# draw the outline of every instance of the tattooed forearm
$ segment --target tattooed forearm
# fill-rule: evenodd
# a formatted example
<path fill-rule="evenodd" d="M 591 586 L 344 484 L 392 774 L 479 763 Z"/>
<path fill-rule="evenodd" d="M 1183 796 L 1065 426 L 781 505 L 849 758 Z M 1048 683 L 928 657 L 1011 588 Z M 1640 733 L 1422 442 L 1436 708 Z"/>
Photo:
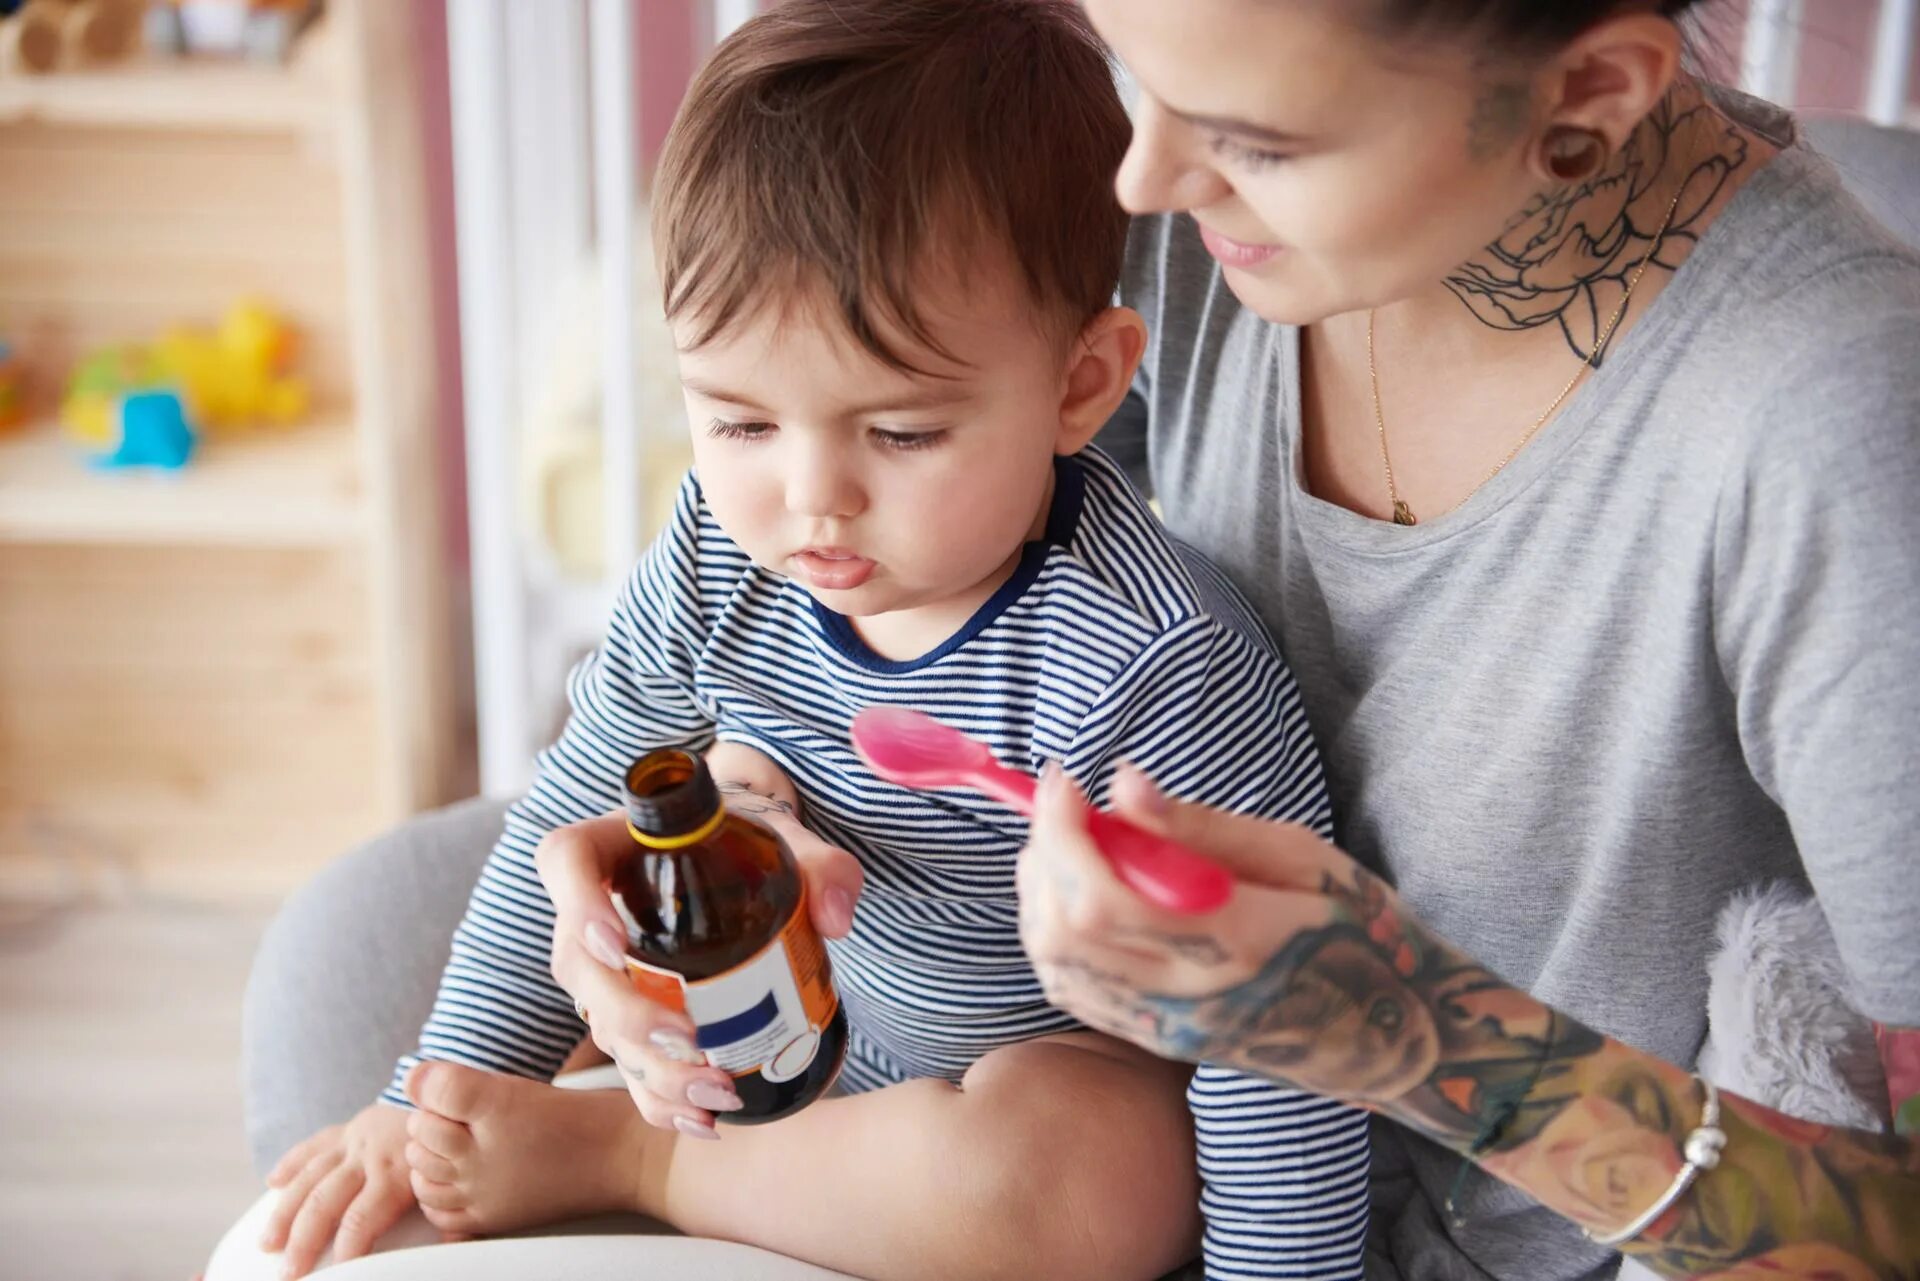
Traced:
<path fill-rule="evenodd" d="M 1606 317 L 1613 312 L 1635 267 L 1649 251 L 1678 189 L 1684 191 L 1655 265 L 1673 269 L 1730 178 L 1748 163 L 1749 138 L 1694 91 L 1679 91 L 1647 118 L 1601 175 L 1542 194 L 1515 215 L 1500 238 L 1446 281 L 1448 288 L 1488 327 L 1515 332 L 1557 325 L 1575 356 L 1599 364 L 1604 353 L 1593 351 Z M 1484 97 L 1471 124 L 1471 147 L 1496 147 L 1513 105 L 1496 90 Z M 1681 154 L 1706 156 L 1682 172 L 1670 161 Z M 1698 145 L 1678 145 L 1705 136 Z"/>
<path fill-rule="evenodd" d="M 1683 1144 L 1701 1117 L 1701 1093 L 1689 1073 L 1601 1035 L 1513 987 L 1404 917 L 1390 888 L 1357 867 L 1348 879 L 1327 878 L 1322 890 L 1337 908 L 1327 925 L 1297 933 L 1248 975 L 1195 996 L 1142 993 L 1124 978 L 1079 963 L 1065 978 L 1096 994 L 1120 1034 L 1146 1038 L 1179 1057 L 1213 1060 L 1370 1107 L 1463 1154 L 1581 1225 L 1602 1233 L 1616 1230 L 1658 1201 L 1683 1163 Z M 1920 1157 L 1910 1140 L 1801 1124 L 1745 1100 L 1723 1095 L 1722 1127 L 1730 1138 L 1720 1166 L 1701 1177 L 1678 1205 L 1626 1249 L 1666 1276 L 1817 1276 L 1842 1280 L 1920 1277 Z"/>

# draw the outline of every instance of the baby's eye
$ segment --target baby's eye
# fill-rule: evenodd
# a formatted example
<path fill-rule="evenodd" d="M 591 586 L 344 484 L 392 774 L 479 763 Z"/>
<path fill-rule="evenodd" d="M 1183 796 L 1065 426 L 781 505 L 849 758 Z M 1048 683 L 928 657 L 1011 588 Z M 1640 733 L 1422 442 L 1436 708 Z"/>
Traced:
<path fill-rule="evenodd" d="M 898 451 L 907 452 L 931 448 L 942 442 L 949 433 L 945 428 L 914 432 L 877 428 L 871 429 L 873 438 L 886 448 Z"/>
<path fill-rule="evenodd" d="M 1209 139 L 1209 147 L 1216 154 L 1252 172 L 1260 172 L 1285 163 L 1292 159 L 1288 153 L 1252 147 L 1223 135 L 1217 135 Z"/>
<path fill-rule="evenodd" d="M 707 427 L 709 436 L 720 439 L 751 441 L 767 438 L 776 430 L 773 424 L 762 422 L 738 422 L 714 418 Z"/>

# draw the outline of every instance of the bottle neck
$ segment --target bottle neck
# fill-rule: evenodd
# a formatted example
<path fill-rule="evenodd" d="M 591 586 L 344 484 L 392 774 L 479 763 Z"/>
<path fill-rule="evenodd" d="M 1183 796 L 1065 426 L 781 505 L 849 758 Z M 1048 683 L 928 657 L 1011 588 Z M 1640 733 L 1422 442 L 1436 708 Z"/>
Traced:
<path fill-rule="evenodd" d="M 631 837 L 639 844 L 652 850 L 670 851 L 688 847 L 706 840 L 716 832 L 726 819 L 726 811 L 723 807 L 715 810 L 709 819 L 698 827 L 684 834 L 665 835 L 642 832 L 629 818 L 627 826 Z"/>

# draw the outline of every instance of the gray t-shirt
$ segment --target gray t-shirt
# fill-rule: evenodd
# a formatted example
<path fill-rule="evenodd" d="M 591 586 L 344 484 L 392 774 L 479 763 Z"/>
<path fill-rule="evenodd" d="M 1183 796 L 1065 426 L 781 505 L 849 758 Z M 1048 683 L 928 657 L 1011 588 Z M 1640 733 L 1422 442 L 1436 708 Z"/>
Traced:
<path fill-rule="evenodd" d="M 1409 529 L 1370 520 L 1307 494 L 1301 483 L 1299 331 L 1261 321 L 1234 300 L 1187 217 L 1144 218 L 1135 227 L 1122 299 L 1143 312 L 1154 334 L 1134 399 L 1102 440 L 1126 461 L 1144 464 L 1173 531 L 1219 564 L 1253 599 L 1296 675 L 1325 760 L 1342 846 L 1387 874 L 1422 920 L 1505 977 L 1595 1028 L 1681 1065 L 1694 1063 L 1706 1031 L 1707 966 L 1719 911 L 1736 890 L 1778 878 L 1811 885 L 1830 920 L 1864 1014 L 1920 1026 L 1920 864 L 1914 853 L 1920 761 L 1920 261 L 1857 208 L 1826 161 L 1795 144 L 1755 176 L 1565 411 L 1500 474 L 1456 511 Z M 1467 1224 L 1450 1230 L 1439 1211 L 1460 1161 L 1410 1132 L 1382 1125 L 1377 1134 L 1376 1277 L 1537 1281 L 1611 1276 L 1614 1260 L 1524 1195 L 1476 1173 L 1459 1196 Z M 1784 142 L 1793 124 L 1749 102 L 1736 108 Z"/>

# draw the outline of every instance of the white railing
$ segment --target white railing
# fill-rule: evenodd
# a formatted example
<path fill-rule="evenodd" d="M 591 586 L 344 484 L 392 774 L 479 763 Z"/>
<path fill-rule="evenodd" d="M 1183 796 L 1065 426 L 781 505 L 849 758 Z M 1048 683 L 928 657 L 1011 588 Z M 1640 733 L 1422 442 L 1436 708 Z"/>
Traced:
<path fill-rule="evenodd" d="M 552 731 L 569 662 L 597 639 L 618 582 L 662 512 L 650 509 L 649 469 L 662 470 L 660 428 L 639 411 L 636 321 L 654 301 L 636 297 L 636 42 L 649 40 L 648 0 L 450 0 L 448 11 L 481 781 L 488 794 L 511 794 L 525 787 L 534 753 Z M 564 357 L 578 317 L 567 285 L 596 263 L 600 283 L 596 303 L 599 362 L 600 580 L 582 583 L 557 570 L 526 517 L 527 419 L 542 371 Z M 1777 101 L 1793 99 L 1803 0 L 1752 0 L 1741 73 L 1747 87 Z M 1883 0 L 1868 105 L 1874 119 L 1893 124 L 1903 115 L 1919 0 Z M 759 0 L 701 0 L 696 40 L 710 45 L 753 15 Z"/>
<path fill-rule="evenodd" d="M 636 297 L 638 43 L 649 39 L 648 0 L 453 0 L 448 9 L 480 768 L 483 791 L 508 795 L 525 787 L 533 753 L 552 732 L 566 668 L 599 635 L 616 589 L 661 512 L 651 511 L 646 470 L 657 454 L 636 390 L 636 320 L 654 300 Z M 571 288 L 589 267 L 599 276 L 590 329 L 599 354 L 600 580 L 584 582 L 557 567 L 529 523 L 528 417 L 545 374 L 564 364 L 583 326 Z M 753 15 L 757 0 L 705 0 L 695 39 L 706 46 Z M 706 50 L 685 50 L 689 66 Z"/>

